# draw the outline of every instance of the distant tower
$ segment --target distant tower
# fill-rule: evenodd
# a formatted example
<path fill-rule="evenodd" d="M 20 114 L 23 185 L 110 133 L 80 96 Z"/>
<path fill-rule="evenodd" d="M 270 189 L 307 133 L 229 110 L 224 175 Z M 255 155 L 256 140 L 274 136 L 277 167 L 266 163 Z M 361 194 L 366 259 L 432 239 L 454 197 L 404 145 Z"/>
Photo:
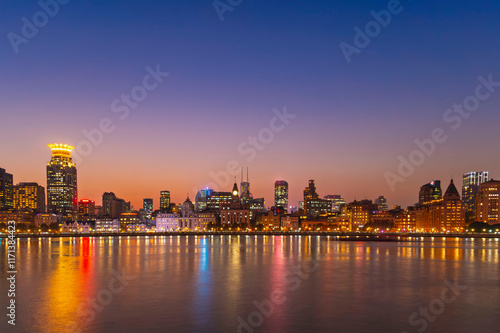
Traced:
<path fill-rule="evenodd" d="M 282 180 L 278 180 L 276 181 L 275 182 L 275 206 L 279 206 L 283 207 L 286 212 L 288 209 L 288 196 L 289 192 L 288 188 L 288 184 L 286 181 Z"/>
<path fill-rule="evenodd" d="M 248 171 L 248 166 L 247 168 L 247 173 L 246 182 L 243 181 L 243 168 L 241 168 L 241 177 L 240 188 L 241 192 L 240 194 L 241 202 L 247 205 L 252 197 L 250 191 L 250 187 Z"/>
<path fill-rule="evenodd" d="M 477 193 L 481 184 L 487 182 L 489 174 L 487 171 L 482 171 L 480 172 L 469 172 L 464 174 L 463 176 L 462 199 L 464 203 L 465 209 L 466 218 L 467 222 L 473 222 L 475 213 L 475 201 Z"/>
<path fill-rule="evenodd" d="M 62 214 L 63 219 L 72 219 L 77 218 L 78 210 L 77 179 L 77 171 L 76 166 L 71 157 L 71 152 L 75 147 L 64 144 L 48 144 L 52 151 L 52 158 L 48 163 L 46 168 L 47 174 L 47 212 L 58 214 Z"/>
<path fill-rule="evenodd" d="M 245 183 L 243 180 L 243 168 L 241 168 L 241 183 L 240 181 L 241 196 L 244 197 L 249 196 L 250 186 L 248 174 L 248 166 L 247 168 L 247 179 Z"/>
<path fill-rule="evenodd" d="M 13 175 L 8 173 L 7 173 L 5 169 L 0 168 L 0 211 L 12 211 L 14 208 L 14 198 Z"/>
<path fill-rule="evenodd" d="M 160 211 L 163 213 L 168 212 L 170 209 L 170 191 L 161 191 L 160 194 Z"/>
<path fill-rule="evenodd" d="M 145 198 L 144 200 L 143 198 L 143 210 L 144 210 L 147 217 L 149 220 L 151 217 L 151 215 L 153 211 L 153 199 L 149 198 Z"/>
<path fill-rule="evenodd" d="M 232 202 L 239 202 L 240 198 L 238 189 L 237 184 L 235 181 L 231 194 L 232 196 Z"/>

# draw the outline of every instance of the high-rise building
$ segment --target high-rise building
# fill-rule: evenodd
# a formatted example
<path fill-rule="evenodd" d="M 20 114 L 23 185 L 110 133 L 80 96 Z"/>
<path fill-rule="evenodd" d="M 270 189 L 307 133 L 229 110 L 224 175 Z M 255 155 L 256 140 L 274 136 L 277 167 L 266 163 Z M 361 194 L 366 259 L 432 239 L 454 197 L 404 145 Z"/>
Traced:
<path fill-rule="evenodd" d="M 143 209 L 145 213 L 146 217 L 146 218 L 150 219 L 153 211 L 153 199 L 149 198 L 145 198 L 144 200 L 143 198 Z"/>
<path fill-rule="evenodd" d="M 116 199 L 116 195 L 112 192 L 105 192 L 102 197 L 102 215 L 105 216 L 111 216 L 111 202 Z"/>
<path fill-rule="evenodd" d="M 380 196 L 376 199 L 375 199 L 374 203 L 377 205 L 379 213 L 380 212 L 386 212 L 390 209 L 388 209 L 387 200 L 384 196 Z"/>
<path fill-rule="evenodd" d="M 13 184 L 13 175 L 8 173 L 7 173 L 5 169 L 0 168 L 0 211 L 14 211 Z"/>
<path fill-rule="evenodd" d="M 122 213 L 128 213 L 131 211 L 131 207 L 130 202 L 127 202 L 123 199 L 117 198 L 113 192 L 105 192 L 102 197 L 102 216 L 110 217 L 114 219 L 119 219 Z"/>
<path fill-rule="evenodd" d="M 26 183 L 22 182 L 14 186 L 14 206 L 17 211 L 28 209 L 34 211 L 38 213 L 45 213 L 45 189 L 41 186 L 36 183 Z"/>
<path fill-rule="evenodd" d="M 466 221 L 469 222 L 474 222 L 475 210 L 475 203 L 476 195 L 479 189 L 480 185 L 488 180 L 489 173 L 486 171 L 482 171 L 480 172 L 469 172 L 464 174 L 463 176 L 462 199 L 465 207 Z"/>
<path fill-rule="evenodd" d="M 278 180 L 276 181 L 275 182 L 275 206 L 279 206 L 283 207 L 286 212 L 288 209 L 288 197 L 289 193 L 288 188 L 288 184 L 286 181 L 282 180 Z"/>
<path fill-rule="evenodd" d="M 241 194 L 240 196 L 242 203 L 247 204 L 250 199 L 252 199 L 252 196 L 250 192 L 250 185 L 249 181 L 248 166 L 247 169 L 247 179 L 245 183 L 243 180 L 243 167 L 241 170 L 241 179 L 240 186 Z"/>
<path fill-rule="evenodd" d="M 440 200 L 442 198 L 441 181 L 437 180 L 424 185 L 420 188 L 419 197 L 419 204 L 422 204 L 436 200 Z"/>
<path fill-rule="evenodd" d="M 48 144 L 52 151 L 52 157 L 47 166 L 47 212 L 58 214 L 62 214 L 63 219 L 72 219 L 77 217 L 78 207 L 77 182 L 77 171 L 76 166 L 71 157 L 71 151 L 75 148 L 65 144 Z"/>
<path fill-rule="evenodd" d="M 170 196 L 170 191 L 161 191 L 160 194 L 160 212 L 165 213 L 170 211 L 170 203 L 171 205 Z"/>
<path fill-rule="evenodd" d="M 483 222 L 487 223 L 491 225 L 500 223 L 499 206 L 500 185 L 500 181 L 494 180 L 493 179 L 488 181 L 481 184 L 478 191 L 476 195 L 475 204 L 475 221 L 479 222 Z"/>

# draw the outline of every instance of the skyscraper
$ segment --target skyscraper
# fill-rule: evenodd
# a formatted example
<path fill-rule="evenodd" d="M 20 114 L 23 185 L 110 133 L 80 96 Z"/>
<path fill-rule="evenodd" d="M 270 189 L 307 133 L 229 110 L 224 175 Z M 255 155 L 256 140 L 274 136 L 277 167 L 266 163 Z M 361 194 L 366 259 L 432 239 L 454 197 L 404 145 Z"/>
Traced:
<path fill-rule="evenodd" d="M 462 199 L 465 207 L 466 221 L 469 222 L 473 222 L 475 213 L 475 203 L 476 195 L 478 191 L 481 184 L 487 181 L 489 176 L 487 171 L 482 171 L 480 172 L 469 172 L 464 174 L 463 176 Z"/>
<path fill-rule="evenodd" d="M 112 217 L 110 218 L 116 219 L 120 218 L 122 213 L 129 213 L 131 209 L 130 202 L 127 202 L 123 199 L 117 198 L 113 192 L 105 192 L 102 197 L 102 210 L 103 216 Z"/>
<path fill-rule="evenodd" d="M 482 183 L 479 187 L 479 189 L 476 195 L 475 206 L 475 221 L 479 222 L 483 222 L 487 223 L 491 225 L 500 223 L 499 205 L 500 191 L 500 181 L 492 180 Z"/>
<path fill-rule="evenodd" d="M 149 220 L 151 217 L 151 215 L 153 211 L 153 199 L 149 198 L 145 198 L 144 200 L 143 198 L 143 208 L 146 214 L 146 216 Z"/>
<path fill-rule="evenodd" d="M 442 197 L 441 182 L 440 180 L 436 180 L 424 185 L 420 188 L 419 197 L 419 204 L 421 204 L 432 201 L 436 200 L 440 200 Z"/>
<path fill-rule="evenodd" d="M 241 198 L 250 198 L 250 185 L 249 181 L 248 166 L 247 168 L 247 179 L 245 183 L 243 180 L 243 168 L 241 168 L 241 180 L 240 184 L 241 194 Z"/>
<path fill-rule="evenodd" d="M 17 211 L 25 209 L 29 209 L 41 213 L 45 213 L 45 188 L 41 186 L 36 183 L 24 183 L 22 182 L 14 186 L 14 206 Z"/>
<path fill-rule="evenodd" d="M 116 199 L 116 195 L 112 192 L 105 192 L 102 196 L 102 215 L 107 216 L 111 216 L 111 205 L 112 201 Z"/>
<path fill-rule="evenodd" d="M 275 206 L 279 206 L 283 207 L 286 212 L 288 209 L 288 195 L 289 193 L 288 188 L 288 184 L 286 181 L 282 180 L 279 180 L 275 181 Z"/>
<path fill-rule="evenodd" d="M 8 173 L 7 173 L 5 169 L 0 168 L 0 211 L 11 211 L 14 209 L 13 190 L 13 175 Z"/>
<path fill-rule="evenodd" d="M 160 194 L 160 210 L 162 213 L 169 212 L 170 208 L 170 191 L 161 191 Z"/>
<path fill-rule="evenodd" d="M 77 193 L 77 171 L 76 166 L 71 157 L 71 152 L 75 147 L 64 144 L 48 144 L 52 151 L 52 157 L 48 164 L 46 169 L 47 173 L 47 210 L 49 213 L 62 214 L 63 219 L 72 219 L 77 217 L 78 198 Z"/>

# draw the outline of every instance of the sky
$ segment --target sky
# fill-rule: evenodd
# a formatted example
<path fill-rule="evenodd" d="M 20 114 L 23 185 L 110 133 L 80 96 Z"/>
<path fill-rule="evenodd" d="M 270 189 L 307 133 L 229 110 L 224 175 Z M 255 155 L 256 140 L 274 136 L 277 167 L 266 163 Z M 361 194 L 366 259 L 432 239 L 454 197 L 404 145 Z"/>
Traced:
<path fill-rule="evenodd" d="M 418 201 L 419 186 L 439 178 L 446 189 L 452 176 L 459 187 L 464 172 L 488 170 L 492 178 L 500 178 L 499 125 L 500 83 L 500 2 L 492 0 L 401 1 L 399 5 L 386 1 L 235 1 L 218 1 L 218 11 L 212 1 L 141 1 L 117 0 L 71 1 L 56 8 L 51 0 L 43 0 L 51 15 L 44 15 L 38 1 L 4 0 L 0 12 L 0 166 L 14 175 L 14 183 L 34 181 L 46 186 L 45 167 L 50 158 L 49 142 L 76 145 L 79 197 L 101 201 L 102 192 L 111 191 L 140 209 L 143 198 L 152 198 L 158 208 L 160 190 L 171 190 L 173 202 L 182 203 L 188 194 L 193 199 L 197 189 L 208 187 L 229 191 L 240 169 L 248 167 L 253 197 L 265 197 L 267 206 L 273 205 L 274 180 L 285 179 L 290 185 L 290 203 L 296 206 L 309 179 L 315 179 L 319 195 L 340 194 L 348 201 L 386 196 L 390 205 L 411 205 Z M 446 110 L 467 102 L 471 111 L 459 113 Z M 420 149 L 415 140 L 428 144 Z M 93 133 L 92 143 L 84 133 Z"/>

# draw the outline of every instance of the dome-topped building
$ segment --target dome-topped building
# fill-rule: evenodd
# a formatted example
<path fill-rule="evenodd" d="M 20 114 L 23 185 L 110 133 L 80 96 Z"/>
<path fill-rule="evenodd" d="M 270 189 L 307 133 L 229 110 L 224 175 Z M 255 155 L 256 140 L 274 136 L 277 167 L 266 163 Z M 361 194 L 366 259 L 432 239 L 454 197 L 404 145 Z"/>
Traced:
<path fill-rule="evenodd" d="M 185 201 L 181 206 L 181 213 L 182 217 L 190 217 L 194 215 L 195 213 L 195 207 L 194 205 L 189 198 L 189 195 L 188 195 L 186 200 Z"/>

